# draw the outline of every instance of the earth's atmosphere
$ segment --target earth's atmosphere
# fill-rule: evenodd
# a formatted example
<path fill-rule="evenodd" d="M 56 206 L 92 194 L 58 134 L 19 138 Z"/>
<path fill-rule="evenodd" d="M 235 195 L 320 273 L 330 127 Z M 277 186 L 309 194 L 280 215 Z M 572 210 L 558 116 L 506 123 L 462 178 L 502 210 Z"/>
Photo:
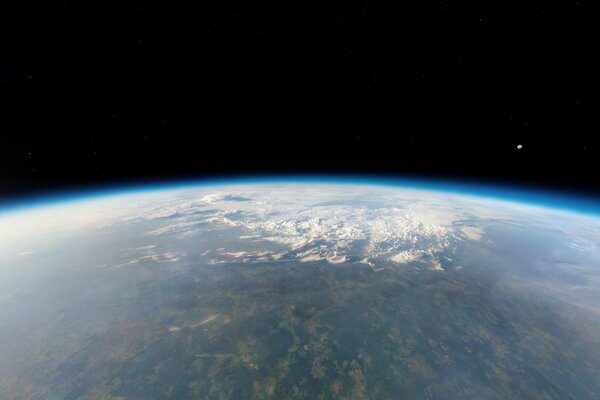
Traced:
<path fill-rule="evenodd" d="M 598 217 L 536 206 L 451 193 L 382 186 L 320 183 L 247 183 L 137 192 L 83 199 L 9 212 L 0 215 L 0 399 L 8 399 L 376 399 L 600 399 L 600 221 Z"/>

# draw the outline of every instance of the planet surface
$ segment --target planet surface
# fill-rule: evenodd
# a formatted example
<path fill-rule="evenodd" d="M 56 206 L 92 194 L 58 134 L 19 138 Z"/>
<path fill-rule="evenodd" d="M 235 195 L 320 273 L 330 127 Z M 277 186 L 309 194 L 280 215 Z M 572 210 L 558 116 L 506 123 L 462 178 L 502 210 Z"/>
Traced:
<path fill-rule="evenodd" d="M 243 182 L 199 185 L 115 193 L 6 210 L 0 215 L 0 399 L 573 399 L 600 399 L 600 217 L 591 214 L 468 194 L 411 187 L 325 182 Z"/>

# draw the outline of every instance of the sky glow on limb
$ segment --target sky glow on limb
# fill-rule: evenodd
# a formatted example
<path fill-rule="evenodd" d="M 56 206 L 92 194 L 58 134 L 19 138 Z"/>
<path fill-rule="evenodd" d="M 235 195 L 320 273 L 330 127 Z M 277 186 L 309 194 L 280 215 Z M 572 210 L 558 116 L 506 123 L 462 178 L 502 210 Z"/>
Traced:
<path fill-rule="evenodd" d="M 543 190 L 539 188 L 517 187 L 487 183 L 415 177 L 402 177 L 367 175 L 341 175 L 321 174 L 319 175 L 258 175 L 250 177 L 213 178 L 181 180 L 175 180 L 142 184 L 138 182 L 105 188 L 58 193 L 9 201 L 0 202 L 0 216 L 7 213 L 69 202 L 76 202 L 116 196 L 143 196 L 149 193 L 168 192 L 178 190 L 191 191 L 208 188 L 216 188 L 235 185 L 247 186 L 266 185 L 293 185 L 297 184 L 326 185 L 335 187 L 353 185 L 400 190 L 415 190 L 474 197 L 562 210 L 567 212 L 600 217 L 600 199 L 562 192 L 558 190 Z"/>
<path fill-rule="evenodd" d="M 257 188 L 268 191 L 268 195 L 260 198 L 252 209 L 265 215 L 269 212 L 268 205 L 281 193 L 289 192 L 292 188 L 300 191 L 311 190 L 323 190 L 337 193 L 337 199 L 353 198 L 360 192 L 363 198 L 375 199 L 388 194 L 398 196 L 398 199 L 410 200 L 414 196 L 430 201 L 436 201 L 445 206 L 446 202 L 474 201 L 483 205 L 480 211 L 485 215 L 492 205 L 532 212 L 572 213 L 573 210 L 552 207 L 546 204 L 536 204 L 531 202 L 511 201 L 505 198 L 479 196 L 474 192 L 462 193 L 455 191 L 446 191 L 430 186 L 410 186 L 390 185 L 391 181 L 350 179 L 332 180 L 297 177 L 287 184 L 284 178 L 256 180 L 247 179 L 210 181 L 191 183 L 173 183 L 166 185 L 144 186 L 138 189 L 118 190 L 67 196 L 46 203 L 40 202 L 31 207 L 23 206 L 17 209 L 5 209 L 0 214 L 0 238 L 12 239 L 35 233 L 40 234 L 49 229 L 60 230 L 97 225 L 120 218 L 129 218 L 140 211 L 165 217 L 176 213 L 178 209 L 201 201 L 226 204 L 227 196 L 243 196 Z M 447 217 L 446 211 L 436 216 L 435 210 L 428 206 L 429 212 L 420 212 L 421 220 L 434 218 L 429 224 L 437 223 L 436 219 Z M 419 210 L 424 203 L 414 202 L 410 210 Z M 240 208 L 231 206 L 245 202 L 230 202 L 229 209 Z M 594 216 L 577 213 L 581 216 L 593 219 Z M 298 201 L 293 195 L 290 201 Z"/>

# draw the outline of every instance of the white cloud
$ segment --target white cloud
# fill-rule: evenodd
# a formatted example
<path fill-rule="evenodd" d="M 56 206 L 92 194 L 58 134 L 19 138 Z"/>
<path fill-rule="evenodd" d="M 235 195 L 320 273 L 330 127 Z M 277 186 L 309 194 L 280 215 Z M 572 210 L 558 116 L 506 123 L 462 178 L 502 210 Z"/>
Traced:
<path fill-rule="evenodd" d="M 120 268 L 133 265 L 148 263 L 170 263 L 179 261 L 185 254 L 183 251 L 171 251 L 155 252 L 154 249 L 158 246 L 152 245 L 144 246 L 137 248 L 128 250 L 128 254 L 134 253 L 132 258 L 116 265 L 115 268 Z M 143 255 L 136 255 L 141 251 Z"/>
<path fill-rule="evenodd" d="M 279 253 L 272 251 L 262 250 L 260 251 L 238 251 L 220 252 L 219 255 L 228 259 L 235 259 L 236 261 L 247 262 L 255 262 L 276 261 L 281 259 L 284 255 L 284 253 Z"/>
<path fill-rule="evenodd" d="M 456 204 L 438 193 L 378 188 L 369 192 L 369 198 L 377 202 L 377 207 L 369 207 L 367 202 L 356 201 L 357 206 L 352 205 L 355 200 L 365 196 L 364 187 L 345 187 L 321 185 L 265 185 L 260 188 L 250 186 L 246 187 L 200 194 L 197 201 L 187 199 L 179 204 L 172 204 L 171 209 L 177 210 L 167 225 L 153 230 L 148 234 L 157 235 L 176 233 L 181 236 L 201 223 L 227 225 L 244 229 L 245 233 L 240 236 L 240 240 L 269 241 L 287 248 L 289 252 L 301 251 L 291 257 L 304 261 L 326 260 L 331 263 L 341 263 L 352 259 L 349 254 L 359 246 L 364 255 L 362 262 L 370 265 L 384 259 L 391 259 L 398 263 L 406 257 L 416 257 L 426 251 L 432 261 L 456 240 L 460 239 L 460 231 L 452 225 L 465 217 L 459 211 L 460 207 L 448 207 Z M 237 259 L 256 260 L 260 256 L 245 253 L 238 255 Z M 477 236 L 478 231 L 474 228 L 463 233 L 473 238 Z M 193 211 L 204 211 L 202 220 Z M 233 258 L 232 254 L 222 253 L 222 257 Z M 266 260 L 273 256 L 261 256 Z M 231 200 L 241 198 L 246 201 Z"/>
<path fill-rule="evenodd" d="M 440 259 L 447 256 L 447 250 L 458 240 L 480 240 L 485 233 L 480 228 L 463 225 L 475 219 L 491 219 L 518 220 L 520 215 L 526 215 L 542 224 L 547 220 L 548 212 L 540 208 L 524 207 L 511 203 L 438 192 L 373 186 L 309 184 L 255 184 L 190 188 L 182 190 L 152 191 L 54 207 L 27 213 L 0 215 L 0 244 L 9 249 L 15 237 L 30 237 L 32 231 L 43 237 L 52 231 L 78 228 L 93 229 L 108 226 L 116 229 L 117 223 L 151 222 L 152 227 L 146 234 L 151 236 L 168 235 L 179 238 L 202 234 L 216 225 L 240 228 L 243 232 L 237 232 L 241 244 L 252 242 L 253 249 L 264 240 L 266 250 L 238 253 L 231 249 L 218 250 L 223 254 L 211 254 L 215 263 L 223 259 L 274 260 L 325 260 L 331 263 L 354 261 L 374 266 L 380 261 L 389 260 L 401 264 L 416 260 L 428 263 L 435 269 L 441 269 Z M 583 231 L 580 223 L 572 223 L 572 236 L 585 238 L 595 244 L 600 234 L 589 229 Z M 181 255 L 149 249 L 153 254 L 144 254 L 145 260 L 167 261 L 180 259 Z M 576 249 L 590 246 L 583 241 L 574 240 L 569 244 Z"/>
<path fill-rule="evenodd" d="M 403 251 L 394 255 L 394 256 L 390 257 L 390 260 L 397 263 L 404 264 L 411 262 L 420 260 L 424 256 L 424 252 L 420 250 L 409 250 L 407 251 Z"/>
<path fill-rule="evenodd" d="M 480 240 L 483 236 L 484 232 L 483 229 L 475 227 L 469 226 L 463 226 L 461 229 L 462 233 L 464 233 L 469 239 L 474 240 Z"/>

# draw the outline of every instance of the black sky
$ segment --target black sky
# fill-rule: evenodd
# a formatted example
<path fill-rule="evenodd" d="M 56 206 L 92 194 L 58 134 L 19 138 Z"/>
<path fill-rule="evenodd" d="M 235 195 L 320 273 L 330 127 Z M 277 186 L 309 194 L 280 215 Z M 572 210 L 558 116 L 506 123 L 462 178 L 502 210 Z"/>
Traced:
<path fill-rule="evenodd" d="M 239 1 L 164 2 L 157 4 L 139 1 L 64 1 L 3 15 L 0 50 L 0 197 L 57 189 L 138 181 L 261 173 L 363 173 L 422 176 L 529 185 L 600 194 L 597 172 L 600 153 L 600 64 L 598 60 L 598 17 L 590 1 L 481 2 L 477 5 L 448 1 L 360 2 L 319 5 Z"/>

